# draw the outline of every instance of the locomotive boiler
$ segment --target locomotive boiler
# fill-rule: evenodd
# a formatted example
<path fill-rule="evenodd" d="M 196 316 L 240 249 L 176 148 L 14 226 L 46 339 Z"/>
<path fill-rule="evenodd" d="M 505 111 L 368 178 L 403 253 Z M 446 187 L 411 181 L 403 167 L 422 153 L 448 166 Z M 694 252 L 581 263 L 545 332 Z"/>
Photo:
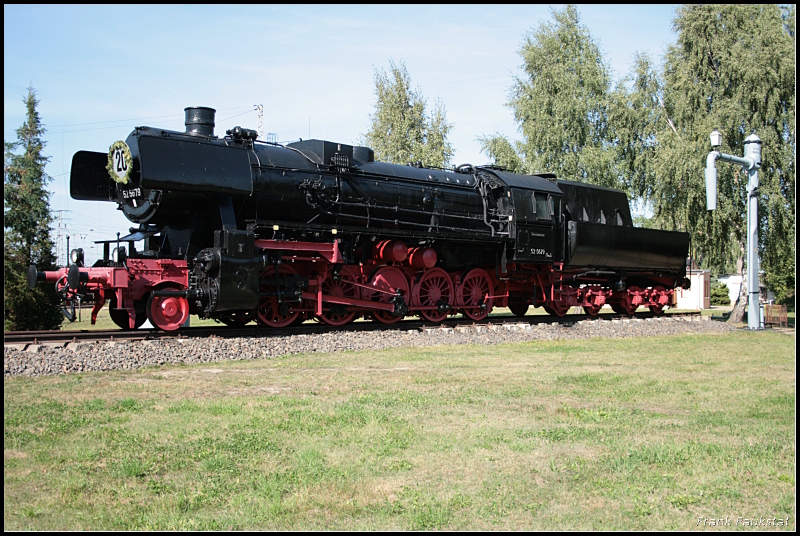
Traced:
<path fill-rule="evenodd" d="M 193 314 L 235 325 L 255 321 L 262 326 L 281 327 L 313 318 L 330 325 L 343 325 L 363 316 L 388 325 L 412 314 L 435 323 L 459 313 L 477 321 L 486 317 L 494 306 L 508 307 L 520 317 L 532 306 L 543 306 L 548 313 L 561 317 L 574 305 L 595 316 L 606 303 L 619 313 L 633 314 L 641 305 L 660 315 L 678 286 L 687 286 L 685 263 L 689 247 L 689 234 L 633 227 L 627 197 L 622 191 L 557 179 L 552 174 L 520 175 L 491 166 L 463 165 L 451 170 L 375 162 L 372 149 L 320 140 L 304 140 L 283 145 L 258 141 L 255 131 L 237 126 L 218 138 L 212 108 L 186 107 L 185 132 L 137 126 L 124 142 L 115 142 L 107 153 L 80 151 L 73 157 L 69 190 L 73 199 L 113 202 L 135 226 L 127 236 L 104 242 L 104 258 L 90 267 L 82 266 L 81 252 L 74 252 L 71 266 L 48 273 L 29 268 L 29 284 L 53 282 L 68 305 L 89 292 L 95 296 L 91 322 L 107 300 L 113 321 L 124 329 L 134 329 L 149 319 L 156 328 L 175 331 Z"/>

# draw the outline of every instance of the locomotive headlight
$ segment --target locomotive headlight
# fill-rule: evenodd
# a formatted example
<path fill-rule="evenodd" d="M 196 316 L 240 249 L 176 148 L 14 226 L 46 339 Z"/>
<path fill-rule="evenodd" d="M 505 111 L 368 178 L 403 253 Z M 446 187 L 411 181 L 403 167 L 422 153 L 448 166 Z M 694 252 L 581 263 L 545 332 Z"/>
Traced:
<path fill-rule="evenodd" d="M 79 266 L 83 266 L 84 262 L 84 250 L 81 248 L 77 248 L 70 251 L 70 256 L 72 263 Z"/>
<path fill-rule="evenodd" d="M 119 247 L 114 249 L 112 252 L 112 258 L 113 262 L 118 263 L 122 263 L 126 260 L 127 256 L 126 247 Z"/>

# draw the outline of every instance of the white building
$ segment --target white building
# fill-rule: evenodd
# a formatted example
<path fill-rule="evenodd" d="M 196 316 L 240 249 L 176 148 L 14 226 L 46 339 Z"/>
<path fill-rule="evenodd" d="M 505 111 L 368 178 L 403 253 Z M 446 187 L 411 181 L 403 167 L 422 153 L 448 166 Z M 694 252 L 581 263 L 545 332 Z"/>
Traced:
<path fill-rule="evenodd" d="M 740 288 L 743 280 L 743 274 L 733 274 L 731 275 L 720 275 L 718 278 L 719 281 L 727 286 L 731 305 L 735 305 L 735 304 L 740 292 Z"/>
<path fill-rule="evenodd" d="M 731 305 L 735 304 L 738 298 L 743 279 L 743 274 L 733 274 L 731 275 L 719 275 L 718 280 L 727 286 L 730 299 Z M 760 298 L 762 302 L 774 303 L 775 298 L 773 291 L 763 286 L 764 278 L 764 272 L 762 271 L 759 275 L 759 280 L 761 284 L 760 289 Z"/>
<path fill-rule="evenodd" d="M 689 278 L 691 285 L 690 289 L 677 288 L 675 293 L 676 299 L 675 307 L 679 309 L 699 310 L 710 308 L 710 271 L 699 269 L 693 259 L 687 267 L 687 277 Z"/>

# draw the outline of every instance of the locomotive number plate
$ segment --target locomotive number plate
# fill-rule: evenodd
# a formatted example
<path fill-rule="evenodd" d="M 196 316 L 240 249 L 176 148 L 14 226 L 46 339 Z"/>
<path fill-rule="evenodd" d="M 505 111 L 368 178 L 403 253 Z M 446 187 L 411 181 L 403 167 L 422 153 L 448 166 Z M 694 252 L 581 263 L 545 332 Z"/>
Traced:
<path fill-rule="evenodd" d="M 113 168 L 114 172 L 118 177 L 123 178 L 128 170 L 128 164 L 126 161 L 123 148 L 115 148 L 112 152 L 112 156 Z"/>
<path fill-rule="evenodd" d="M 142 197 L 142 192 L 141 188 L 136 188 L 126 189 L 121 191 L 123 199 L 127 199 L 140 198 Z"/>
<path fill-rule="evenodd" d="M 106 168 L 114 181 L 120 184 L 128 184 L 132 169 L 133 161 L 130 149 L 126 143 L 122 141 L 118 141 L 110 146 L 108 157 L 108 162 Z"/>

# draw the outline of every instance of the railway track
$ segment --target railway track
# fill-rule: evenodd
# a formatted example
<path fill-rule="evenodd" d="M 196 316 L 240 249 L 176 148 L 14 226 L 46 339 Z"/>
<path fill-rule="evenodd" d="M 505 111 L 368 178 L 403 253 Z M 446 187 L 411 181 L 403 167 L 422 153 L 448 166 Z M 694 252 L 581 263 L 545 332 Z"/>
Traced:
<path fill-rule="evenodd" d="M 547 315 L 534 315 L 523 317 L 489 317 L 482 321 L 476 322 L 467 318 L 449 319 L 438 324 L 417 320 L 405 320 L 389 325 L 372 322 L 358 322 L 338 327 L 308 322 L 295 327 L 279 328 L 267 328 L 254 325 L 237 328 L 225 326 L 189 327 L 170 332 L 153 329 L 142 329 L 130 331 L 116 330 L 101 331 L 97 330 L 65 330 L 4 332 L 4 345 L 24 346 L 33 344 L 56 345 L 79 342 L 207 338 L 268 337 L 330 333 L 334 331 L 361 332 L 393 330 L 414 331 L 430 329 L 453 328 L 464 326 L 493 326 L 525 323 L 530 325 L 547 324 L 573 324 L 580 321 L 591 320 L 602 322 L 626 318 L 646 319 L 656 316 L 650 312 L 642 312 L 633 316 L 618 314 L 604 314 L 594 317 L 584 314 L 571 314 L 560 318 Z M 684 313 L 672 313 L 665 316 L 674 317 L 699 316 L 700 312 L 688 312 Z"/>

